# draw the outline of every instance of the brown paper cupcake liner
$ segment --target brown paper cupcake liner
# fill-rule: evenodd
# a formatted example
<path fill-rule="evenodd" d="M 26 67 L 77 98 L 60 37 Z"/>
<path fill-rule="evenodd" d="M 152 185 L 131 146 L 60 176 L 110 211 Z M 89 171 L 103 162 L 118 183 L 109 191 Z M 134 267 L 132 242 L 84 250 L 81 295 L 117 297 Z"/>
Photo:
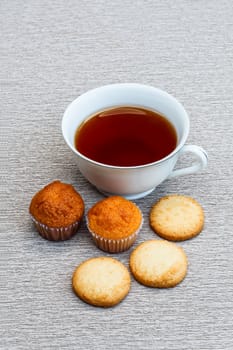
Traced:
<path fill-rule="evenodd" d="M 79 227 L 81 221 L 77 221 L 69 226 L 56 228 L 57 227 L 50 227 L 37 221 L 32 215 L 31 217 L 40 235 L 44 238 L 51 241 L 62 241 L 67 240 L 73 236 L 77 231 Z"/>

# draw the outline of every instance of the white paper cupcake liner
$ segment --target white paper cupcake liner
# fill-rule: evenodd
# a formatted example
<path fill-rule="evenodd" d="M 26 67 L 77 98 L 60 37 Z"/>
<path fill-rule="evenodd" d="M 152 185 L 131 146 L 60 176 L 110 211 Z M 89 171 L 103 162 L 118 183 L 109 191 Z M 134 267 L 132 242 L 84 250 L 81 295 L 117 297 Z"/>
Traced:
<path fill-rule="evenodd" d="M 57 227 L 50 227 L 37 221 L 32 215 L 31 217 L 40 235 L 44 238 L 51 241 L 63 241 L 68 239 L 72 237 L 77 231 L 80 224 L 80 221 L 76 221 L 76 222 L 68 226 L 56 228 Z"/>
<path fill-rule="evenodd" d="M 115 240 L 108 239 L 101 237 L 90 231 L 90 232 L 95 243 L 97 247 L 106 252 L 113 253 L 117 253 L 122 252 L 127 250 L 132 246 L 135 241 L 137 237 L 137 233 L 135 233 L 127 238 Z"/>
<path fill-rule="evenodd" d="M 89 226 L 88 222 L 88 218 L 86 216 L 86 221 L 87 227 L 97 247 L 102 250 L 106 252 L 113 253 L 119 253 L 127 250 L 133 245 L 137 238 L 139 232 L 143 224 L 143 217 L 142 215 L 142 219 L 139 229 L 131 235 L 125 238 L 119 239 L 113 240 L 115 239 L 108 239 L 100 236 L 92 231 Z"/>

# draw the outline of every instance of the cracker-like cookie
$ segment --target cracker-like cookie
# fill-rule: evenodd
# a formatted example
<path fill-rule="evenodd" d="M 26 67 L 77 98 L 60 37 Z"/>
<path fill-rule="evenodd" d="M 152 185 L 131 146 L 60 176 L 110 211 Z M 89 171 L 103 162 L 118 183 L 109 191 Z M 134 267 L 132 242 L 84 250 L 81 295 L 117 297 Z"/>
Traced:
<path fill-rule="evenodd" d="M 125 298 L 129 291 L 131 282 L 128 269 L 119 261 L 113 258 L 107 257 L 99 257 L 95 258 L 92 258 L 85 261 L 78 266 L 73 274 L 72 283 L 73 288 L 78 297 L 89 304 L 102 307 L 109 307 L 118 304 L 121 300 Z"/>
<path fill-rule="evenodd" d="M 181 241 L 189 239 L 194 237 L 200 233 L 204 225 L 204 212 L 200 204 L 194 199 L 188 196 L 178 195 L 169 195 L 162 198 L 152 207 L 150 214 L 150 224 L 153 230 L 161 237 L 168 240 L 175 241 Z"/>
<path fill-rule="evenodd" d="M 163 240 L 150 240 L 142 243 L 131 253 L 130 260 L 130 268 L 133 275 L 137 281 L 146 286 L 161 288 L 165 288 L 174 287 L 183 280 L 186 275 L 188 263 L 186 255 L 183 249 L 174 243 Z"/>

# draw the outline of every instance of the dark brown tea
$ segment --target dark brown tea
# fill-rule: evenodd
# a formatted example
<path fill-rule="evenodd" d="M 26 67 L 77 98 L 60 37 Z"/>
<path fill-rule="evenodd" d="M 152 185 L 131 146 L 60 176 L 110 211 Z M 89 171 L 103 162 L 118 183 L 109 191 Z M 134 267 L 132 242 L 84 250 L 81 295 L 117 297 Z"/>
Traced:
<path fill-rule="evenodd" d="M 93 160 L 104 164 L 116 166 L 139 166 L 157 161 L 165 157 L 173 151 L 177 144 L 177 137 L 175 129 L 171 123 L 164 117 L 156 112 L 141 108 L 135 107 L 118 107 L 110 110 L 106 110 L 98 113 L 83 122 L 76 132 L 75 139 L 75 147 L 80 153 Z"/>

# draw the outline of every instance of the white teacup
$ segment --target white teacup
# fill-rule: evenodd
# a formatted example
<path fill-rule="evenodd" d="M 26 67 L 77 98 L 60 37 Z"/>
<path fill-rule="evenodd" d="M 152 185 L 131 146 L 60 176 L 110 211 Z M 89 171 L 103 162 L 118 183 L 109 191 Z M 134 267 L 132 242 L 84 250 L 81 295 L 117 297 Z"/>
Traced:
<path fill-rule="evenodd" d="M 107 195 L 120 195 L 130 199 L 134 199 L 144 197 L 150 193 L 161 183 L 166 179 L 198 172 L 207 166 L 207 153 L 201 147 L 194 145 L 185 145 L 189 131 L 189 118 L 184 108 L 174 97 L 159 89 L 149 86 L 139 84 L 127 83 L 103 86 L 89 91 L 80 96 L 71 103 L 67 108 L 64 114 L 62 122 L 62 131 L 64 139 L 68 145 L 75 154 L 79 168 L 84 177 L 100 191 Z M 173 151 L 161 160 L 145 165 L 124 167 L 120 166 L 113 166 L 99 163 L 88 158 L 79 152 L 75 147 L 75 134 L 77 129 L 81 124 L 85 120 L 96 113 L 103 110 L 120 106 L 136 106 L 156 111 L 164 115 L 172 123 L 176 130 L 177 136 L 177 146 Z M 187 167 L 173 171 L 179 157 L 185 153 L 192 153 L 196 159 L 194 163 Z"/>

